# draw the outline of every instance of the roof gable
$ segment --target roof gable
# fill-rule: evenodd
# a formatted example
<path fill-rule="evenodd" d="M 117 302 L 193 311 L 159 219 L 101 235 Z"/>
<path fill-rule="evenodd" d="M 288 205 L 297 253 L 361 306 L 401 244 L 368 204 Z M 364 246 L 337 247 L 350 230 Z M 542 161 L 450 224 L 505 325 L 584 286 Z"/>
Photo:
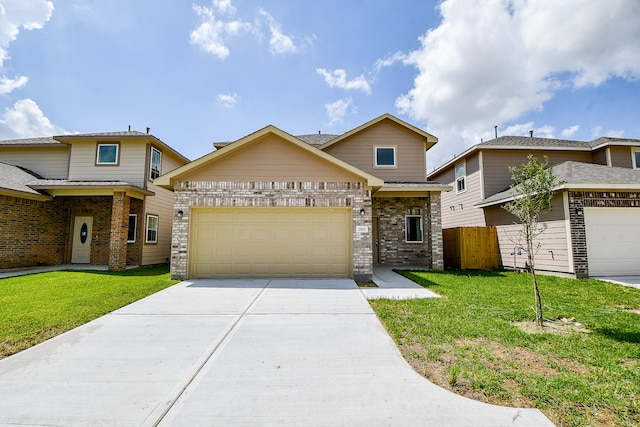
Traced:
<path fill-rule="evenodd" d="M 153 183 L 170 189 L 173 181 L 185 179 L 210 180 L 246 180 L 247 175 L 256 180 L 278 177 L 284 179 L 309 179 L 329 181 L 329 176 L 337 176 L 343 179 L 347 177 L 364 180 L 369 186 L 378 187 L 383 186 L 383 181 L 340 160 L 271 125 L 213 152 L 156 179 Z"/>
<path fill-rule="evenodd" d="M 383 121 L 391 121 L 424 138 L 427 150 L 437 143 L 438 138 L 388 113 L 380 116 L 343 134 L 338 136 L 323 144 L 319 148 L 323 150 L 333 145 L 346 140 L 350 137 Z"/>

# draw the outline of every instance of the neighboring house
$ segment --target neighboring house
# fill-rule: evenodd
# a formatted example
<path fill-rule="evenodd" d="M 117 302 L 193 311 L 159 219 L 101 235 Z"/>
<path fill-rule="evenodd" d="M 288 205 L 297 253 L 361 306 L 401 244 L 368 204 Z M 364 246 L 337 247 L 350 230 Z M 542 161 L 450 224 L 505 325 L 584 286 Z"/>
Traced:
<path fill-rule="evenodd" d="M 536 269 L 576 276 L 640 275 L 640 179 L 640 140 L 617 138 L 602 138 L 592 141 L 574 141 L 542 138 L 505 136 L 476 145 L 428 174 L 428 178 L 453 186 L 453 190 L 442 194 L 442 228 L 473 226 L 497 226 L 502 266 L 521 268 L 525 266 L 526 254 L 518 248 L 516 218 L 501 207 L 514 197 L 509 188 L 512 183 L 508 166 L 519 166 L 527 161 L 527 155 L 532 154 L 542 160 L 545 155 L 561 183 L 553 200 L 553 211 L 541 217 L 548 227 L 538 240 L 541 245 L 536 258 Z"/>
<path fill-rule="evenodd" d="M 60 265 L 70 263 L 108 265 L 110 269 L 121 270 L 127 265 L 147 265 L 167 262 L 170 255 L 173 193 L 152 183 L 153 179 L 188 162 L 186 158 L 152 135 L 134 131 L 70 135 L 0 141 L 0 211 L 2 218 L 0 225 L 0 269 L 41 265 Z"/>
<path fill-rule="evenodd" d="M 443 268 L 440 214 L 440 192 L 451 188 L 426 180 L 426 151 L 438 141 L 435 137 L 387 113 L 342 135 L 307 135 L 295 137 L 273 126 L 268 126 L 234 142 L 216 144 L 217 150 L 156 179 L 155 184 L 175 191 L 171 269 L 173 278 L 246 277 L 352 277 L 358 280 L 370 280 L 374 264 L 397 265 L 416 265 L 438 270 Z"/>

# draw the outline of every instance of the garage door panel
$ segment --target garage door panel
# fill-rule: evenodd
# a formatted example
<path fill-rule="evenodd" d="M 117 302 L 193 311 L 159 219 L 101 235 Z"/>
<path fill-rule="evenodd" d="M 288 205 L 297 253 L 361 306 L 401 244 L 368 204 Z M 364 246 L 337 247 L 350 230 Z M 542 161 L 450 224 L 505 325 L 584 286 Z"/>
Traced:
<path fill-rule="evenodd" d="M 309 207 L 305 208 L 192 208 L 189 250 L 189 269 L 191 277 L 348 277 L 351 273 L 351 208 L 321 208 Z"/>
<path fill-rule="evenodd" d="M 593 276 L 622 275 L 635 275 L 640 274 L 640 209 L 630 208 L 585 208 L 584 210 L 589 274 Z"/>

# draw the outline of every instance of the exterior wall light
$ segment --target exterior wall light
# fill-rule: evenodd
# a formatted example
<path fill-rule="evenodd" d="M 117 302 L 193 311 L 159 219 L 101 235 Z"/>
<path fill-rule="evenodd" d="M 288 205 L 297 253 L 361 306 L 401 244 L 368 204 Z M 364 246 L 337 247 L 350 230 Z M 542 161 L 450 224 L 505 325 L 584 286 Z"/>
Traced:
<path fill-rule="evenodd" d="M 360 215 L 363 216 L 364 216 L 366 212 L 364 208 L 361 208 L 360 211 Z"/>
<path fill-rule="evenodd" d="M 184 214 L 185 213 L 181 210 L 179 210 L 176 214 L 176 215 L 178 218 L 182 218 Z"/>

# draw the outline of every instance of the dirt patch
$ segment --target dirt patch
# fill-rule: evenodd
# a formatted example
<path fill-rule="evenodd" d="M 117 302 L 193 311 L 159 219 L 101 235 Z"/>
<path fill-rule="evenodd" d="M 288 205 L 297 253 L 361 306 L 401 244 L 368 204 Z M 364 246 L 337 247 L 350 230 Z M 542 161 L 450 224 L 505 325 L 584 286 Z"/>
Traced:
<path fill-rule="evenodd" d="M 374 282 L 368 281 L 370 282 L 365 282 L 357 283 L 358 288 L 359 287 L 368 288 L 376 288 L 378 287 Z"/>
<path fill-rule="evenodd" d="M 513 322 L 512 324 L 518 327 L 524 331 L 531 334 L 538 333 L 553 333 L 557 334 L 580 333 L 592 333 L 585 326 L 570 319 L 560 319 L 557 321 L 550 322 L 546 321 L 542 327 L 538 326 L 535 322 L 530 321 L 524 322 Z"/>
<path fill-rule="evenodd" d="M 631 313 L 640 315 L 640 309 L 625 309 L 624 311 Z"/>

